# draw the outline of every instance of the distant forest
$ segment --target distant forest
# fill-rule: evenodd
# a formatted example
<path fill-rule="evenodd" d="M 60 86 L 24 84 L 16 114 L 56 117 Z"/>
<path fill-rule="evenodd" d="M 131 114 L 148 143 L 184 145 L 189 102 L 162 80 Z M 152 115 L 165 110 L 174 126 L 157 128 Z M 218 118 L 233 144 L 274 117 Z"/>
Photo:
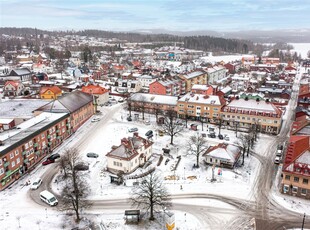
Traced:
<path fill-rule="evenodd" d="M 152 42 L 160 43 L 161 42 L 164 44 L 177 42 L 183 44 L 184 48 L 200 50 L 207 51 L 211 51 L 219 54 L 228 53 L 239 53 L 246 54 L 250 51 L 256 54 L 260 55 L 263 50 L 262 46 L 258 45 L 254 45 L 253 42 L 247 40 L 229 39 L 222 38 L 209 36 L 180 36 L 164 34 L 147 34 L 120 32 L 114 32 L 98 30 L 88 30 L 76 31 L 72 30 L 62 31 L 50 31 L 42 30 L 31 28 L 0 28 L 0 34 L 19 36 L 23 37 L 27 39 L 33 39 L 35 36 L 35 34 L 40 35 L 47 34 L 53 36 L 76 35 L 87 36 L 110 39 L 115 38 L 123 41 L 140 43 L 147 42 L 151 43 Z"/>

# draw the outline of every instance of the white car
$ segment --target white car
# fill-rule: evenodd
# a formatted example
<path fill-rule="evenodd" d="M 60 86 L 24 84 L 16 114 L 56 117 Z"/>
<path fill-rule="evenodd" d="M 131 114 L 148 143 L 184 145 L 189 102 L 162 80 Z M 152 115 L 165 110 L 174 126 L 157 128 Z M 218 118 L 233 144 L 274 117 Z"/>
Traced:
<path fill-rule="evenodd" d="M 42 179 L 41 178 L 37 178 L 31 185 L 31 189 L 34 190 L 38 189 L 39 187 L 42 183 Z"/>
<path fill-rule="evenodd" d="M 129 128 L 128 131 L 129 132 L 137 132 L 138 130 L 138 128 L 134 127 L 133 128 Z"/>
<path fill-rule="evenodd" d="M 90 121 L 92 122 L 96 122 L 100 121 L 100 118 L 94 118 Z"/>
<path fill-rule="evenodd" d="M 275 165 L 276 164 L 279 164 L 281 159 L 279 156 L 276 156 L 274 160 Z"/>

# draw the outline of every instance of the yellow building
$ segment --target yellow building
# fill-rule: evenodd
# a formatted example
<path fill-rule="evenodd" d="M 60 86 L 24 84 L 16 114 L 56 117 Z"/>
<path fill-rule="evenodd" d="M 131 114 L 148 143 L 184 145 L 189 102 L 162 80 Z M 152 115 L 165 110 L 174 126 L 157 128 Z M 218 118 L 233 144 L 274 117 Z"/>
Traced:
<path fill-rule="evenodd" d="M 220 117 L 221 108 L 226 104 L 224 103 L 226 103 L 224 98 L 216 95 L 208 95 L 200 94 L 188 93 L 178 100 L 177 107 L 177 111 L 179 116 L 183 118 L 187 115 L 189 119 L 190 118 L 194 118 L 199 121 L 202 117 L 210 122 L 216 122 L 214 121 Z"/>
<path fill-rule="evenodd" d="M 43 99 L 56 99 L 60 96 L 62 95 L 62 91 L 59 87 L 55 86 L 50 86 L 52 87 L 41 87 L 40 94 L 40 98 Z"/>
<path fill-rule="evenodd" d="M 200 85 L 207 84 L 207 73 L 200 71 L 196 71 L 184 75 L 180 75 L 179 78 L 185 81 L 186 85 L 186 92 L 190 92 L 192 88 L 193 85 L 198 84 Z"/>
<path fill-rule="evenodd" d="M 221 115 L 222 119 L 226 122 L 227 125 L 234 127 L 237 123 L 237 128 L 242 130 L 243 129 L 247 129 L 253 125 L 253 124 L 257 124 L 261 132 L 273 134 L 277 134 L 280 132 L 282 121 L 282 111 L 276 107 L 271 103 L 261 100 L 255 100 L 245 98 L 247 99 L 234 99 L 227 105 L 222 108 Z"/>

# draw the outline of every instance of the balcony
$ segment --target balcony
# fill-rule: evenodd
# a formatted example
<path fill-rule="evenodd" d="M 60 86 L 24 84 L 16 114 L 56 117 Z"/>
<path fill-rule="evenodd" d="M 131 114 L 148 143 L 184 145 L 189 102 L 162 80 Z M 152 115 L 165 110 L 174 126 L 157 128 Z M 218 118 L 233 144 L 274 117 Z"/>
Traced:
<path fill-rule="evenodd" d="M 23 151 L 22 154 L 23 156 L 26 155 L 27 151 Z"/>
<path fill-rule="evenodd" d="M 4 165 L 4 167 L 8 167 L 10 163 L 9 162 L 5 162 Z"/>
<path fill-rule="evenodd" d="M 35 152 L 36 155 L 40 155 L 40 151 L 39 150 Z"/>
<path fill-rule="evenodd" d="M 8 176 L 12 174 L 12 172 L 13 171 L 9 170 L 6 172 L 6 176 Z"/>
<path fill-rule="evenodd" d="M 58 129 L 57 128 L 56 133 L 59 133 L 61 131 Z"/>
<path fill-rule="evenodd" d="M 57 136 L 58 141 L 60 138 L 61 140 L 61 136 Z"/>
<path fill-rule="evenodd" d="M 28 159 L 24 159 L 24 163 L 27 163 L 29 160 Z"/>
<path fill-rule="evenodd" d="M 48 135 L 47 137 L 48 139 L 51 138 L 51 135 Z"/>
<path fill-rule="evenodd" d="M 70 123 L 67 123 L 66 126 L 69 127 L 70 127 Z"/>
<path fill-rule="evenodd" d="M 34 147 L 38 147 L 38 143 L 34 143 L 33 147 L 34 145 Z"/>

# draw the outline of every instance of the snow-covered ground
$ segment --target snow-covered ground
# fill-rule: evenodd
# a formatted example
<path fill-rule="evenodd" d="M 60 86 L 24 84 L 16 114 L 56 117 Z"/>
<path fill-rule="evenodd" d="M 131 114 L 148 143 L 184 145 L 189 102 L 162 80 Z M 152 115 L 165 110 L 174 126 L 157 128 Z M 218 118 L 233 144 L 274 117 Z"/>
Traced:
<path fill-rule="evenodd" d="M 294 47 L 292 51 L 291 49 L 292 52 L 297 52 L 298 56 L 300 53 L 302 58 L 307 58 L 307 54 L 309 50 L 310 52 L 310 43 L 288 43 Z"/>

